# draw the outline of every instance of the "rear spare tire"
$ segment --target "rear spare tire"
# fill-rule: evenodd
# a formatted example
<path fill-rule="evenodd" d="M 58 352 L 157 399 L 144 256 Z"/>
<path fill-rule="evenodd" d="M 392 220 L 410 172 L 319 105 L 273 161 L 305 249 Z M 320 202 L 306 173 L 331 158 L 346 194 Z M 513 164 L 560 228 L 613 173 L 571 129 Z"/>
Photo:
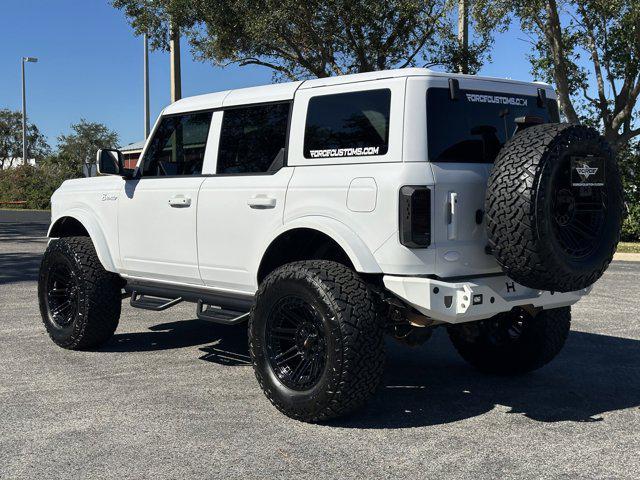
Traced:
<path fill-rule="evenodd" d="M 569 124 L 543 124 L 530 127 L 517 134 L 505 144 L 496 159 L 488 184 L 485 207 L 488 239 L 493 254 L 507 275 L 520 284 L 535 289 L 565 292 L 583 289 L 594 283 L 604 272 L 611 261 L 619 239 L 623 213 L 622 185 L 616 161 L 609 145 L 593 128 Z"/>

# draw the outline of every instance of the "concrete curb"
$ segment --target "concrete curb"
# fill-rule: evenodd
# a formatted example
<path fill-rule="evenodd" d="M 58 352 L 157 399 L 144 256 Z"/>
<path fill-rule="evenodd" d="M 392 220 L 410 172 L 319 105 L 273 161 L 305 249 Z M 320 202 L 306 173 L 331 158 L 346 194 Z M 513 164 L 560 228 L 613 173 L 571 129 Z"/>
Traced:
<path fill-rule="evenodd" d="M 640 253 L 615 253 L 613 259 L 615 261 L 623 261 L 636 262 L 640 262 Z"/>

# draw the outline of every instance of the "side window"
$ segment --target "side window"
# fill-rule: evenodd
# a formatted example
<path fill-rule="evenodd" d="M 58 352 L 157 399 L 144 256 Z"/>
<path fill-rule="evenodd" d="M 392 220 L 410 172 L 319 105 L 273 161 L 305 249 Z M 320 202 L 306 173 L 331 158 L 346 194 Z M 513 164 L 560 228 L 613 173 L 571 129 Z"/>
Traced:
<path fill-rule="evenodd" d="M 263 173 L 276 170 L 282 165 L 286 143 L 286 138 L 290 104 L 286 103 L 253 106 L 230 109 L 224 112 L 221 131 L 217 165 L 217 173 L 229 174 L 238 173 Z"/>
<path fill-rule="evenodd" d="M 367 91 L 319 96 L 310 99 L 307 113 L 304 142 L 304 157 L 309 158 L 342 157 L 380 155 L 387 153 L 388 147 L 391 92 L 388 88 Z"/>
<path fill-rule="evenodd" d="M 143 164 L 143 176 L 192 175 L 199 175 L 202 171 L 205 149 L 212 116 L 212 112 L 201 112 L 170 116 L 163 118 L 158 127 L 145 154 Z"/>

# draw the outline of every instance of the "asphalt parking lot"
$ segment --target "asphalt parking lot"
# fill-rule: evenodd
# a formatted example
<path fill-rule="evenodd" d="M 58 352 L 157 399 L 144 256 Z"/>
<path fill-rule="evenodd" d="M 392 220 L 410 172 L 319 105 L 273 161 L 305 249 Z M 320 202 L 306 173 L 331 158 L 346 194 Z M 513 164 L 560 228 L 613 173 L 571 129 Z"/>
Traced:
<path fill-rule="evenodd" d="M 639 478 L 640 467 L 640 263 L 615 262 L 587 298 L 573 308 L 573 330 L 562 354 L 543 370 L 516 379 L 479 374 L 459 359 L 442 331 L 420 348 L 412 349 L 388 342 L 388 363 L 383 387 L 363 412 L 327 425 L 308 425 L 288 419 L 274 409 L 259 390 L 248 360 L 245 328 L 219 326 L 195 320 L 195 306 L 187 304 L 160 313 L 124 308 L 119 329 L 113 339 L 98 352 L 74 352 L 60 349 L 49 340 L 40 321 L 36 296 L 36 278 L 48 220 L 45 213 L 0 214 L 0 478 L 406 478 Z"/>

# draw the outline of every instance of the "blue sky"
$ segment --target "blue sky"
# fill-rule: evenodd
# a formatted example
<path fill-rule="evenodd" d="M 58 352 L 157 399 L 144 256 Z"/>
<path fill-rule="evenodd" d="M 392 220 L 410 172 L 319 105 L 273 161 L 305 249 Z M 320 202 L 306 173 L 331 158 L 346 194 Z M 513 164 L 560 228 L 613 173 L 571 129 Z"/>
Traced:
<path fill-rule="evenodd" d="M 20 60 L 22 56 L 37 56 L 40 62 L 27 65 L 27 110 L 29 118 L 44 132 L 51 144 L 55 145 L 57 135 L 69 132 L 69 126 L 81 118 L 104 123 L 119 134 L 123 145 L 143 138 L 143 86 L 142 69 L 143 47 L 141 37 L 136 37 L 123 14 L 109 5 L 109 0 L 4 0 L 0 20 L 1 47 L 0 52 L 0 108 L 21 109 Z M 262 67 L 235 67 L 219 68 L 193 61 L 188 44 L 182 41 L 182 71 L 183 97 L 227 89 L 271 83 L 271 71 Z M 526 57 L 529 47 L 518 30 L 512 30 L 496 37 L 492 63 L 485 65 L 481 74 L 531 81 L 530 67 Z M 155 52 L 150 55 L 151 114 L 154 119 L 163 107 L 169 103 L 169 55 L 164 52 Z"/>

